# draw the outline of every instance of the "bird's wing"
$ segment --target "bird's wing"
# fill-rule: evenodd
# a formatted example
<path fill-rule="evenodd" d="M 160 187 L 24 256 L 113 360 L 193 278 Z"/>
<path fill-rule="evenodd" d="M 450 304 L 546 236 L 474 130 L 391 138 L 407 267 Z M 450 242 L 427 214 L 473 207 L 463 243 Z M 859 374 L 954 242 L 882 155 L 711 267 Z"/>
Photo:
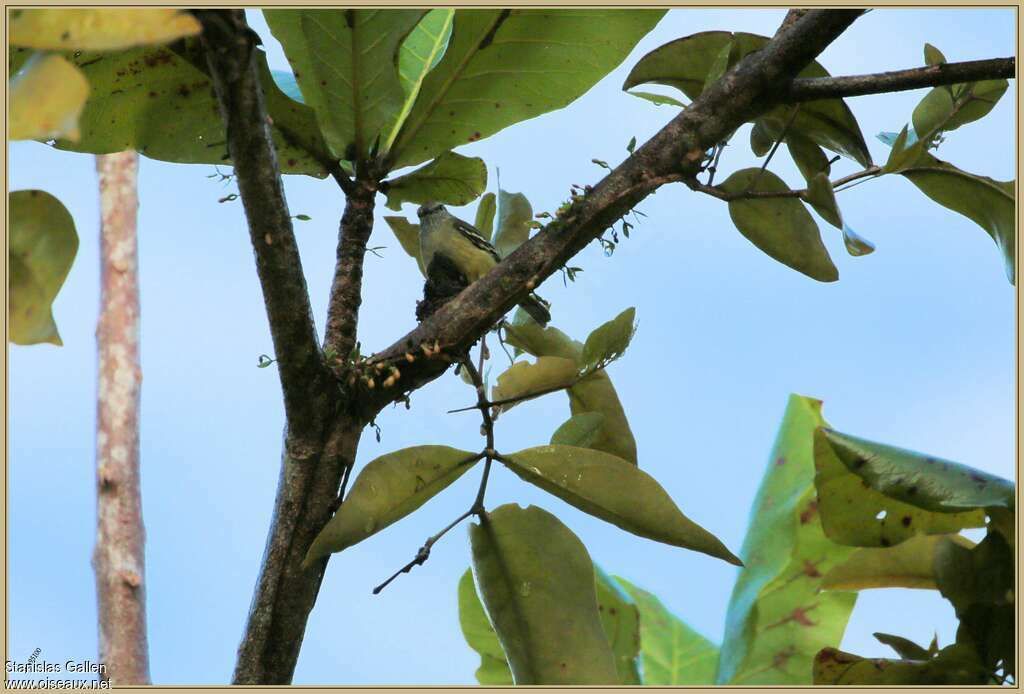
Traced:
<path fill-rule="evenodd" d="M 455 227 L 462 235 L 470 241 L 478 248 L 490 254 L 496 262 L 500 262 L 501 258 L 492 244 L 484 238 L 474 226 L 457 218 L 453 218 Z"/>

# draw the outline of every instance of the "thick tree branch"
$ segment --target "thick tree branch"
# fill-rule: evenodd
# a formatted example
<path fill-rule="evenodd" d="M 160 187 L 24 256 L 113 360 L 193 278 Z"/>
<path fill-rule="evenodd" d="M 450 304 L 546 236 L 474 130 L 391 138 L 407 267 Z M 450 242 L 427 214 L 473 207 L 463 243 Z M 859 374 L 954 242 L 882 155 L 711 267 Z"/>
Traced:
<path fill-rule="evenodd" d="M 392 388 L 375 390 L 363 404 L 363 417 L 371 416 L 383 406 L 440 375 L 526 293 L 535 287 L 665 181 L 692 178 L 700 169 L 705 153 L 741 124 L 775 106 L 783 87 L 861 14 L 861 10 L 811 10 L 780 33 L 761 50 L 747 56 L 565 212 L 519 248 L 494 269 L 375 358 L 396 361 L 423 345 L 439 345 L 440 354 L 405 365 L 399 380 Z"/>
<path fill-rule="evenodd" d="M 851 76 L 794 79 L 783 93 L 782 100 L 786 102 L 796 102 L 893 92 L 976 81 L 1015 77 L 1015 57 L 950 63 L 881 73 Z"/>
<path fill-rule="evenodd" d="M 375 195 L 375 187 L 359 180 L 348 197 L 340 225 L 337 252 L 336 267 L 329 298 L 324 345 L 326 350 L 333 352 L 343 359 L 347 359 L 355 346 L 360 305 L 364 258 L 369 237 L 372 230 Z"/>
<path fill-rule="evenodd" d="M 109 669 L 100 676 L 118 686 L 150 684 L 145 605 L 144 532 L 141 498 L 139 460 L 139 416 L 141 376 L 139 357 L 139 298 L 137 242 L 137 189 L 138 155 L 133 151 L 97 156 L 101 205 L 101 307 L 97 330 L 98 358 L 97 436 L 97 539 L 93 557 L 98 599 L 99 659 Z"/>
<path fill-rule="evenodd" d="M 203 26 L 202 40 L 226 129 L 228 146 L 244 206 L 262 289 L 283 391 L 288 430 L 289 455 L 297 459 L 311 458 L 318 453 L 330 396 L 329 377 L 318 343 L 304 277 L 272 139 L 255 57 L 255 34 L 248 28 L 242 10 L 195 10 Z"/>

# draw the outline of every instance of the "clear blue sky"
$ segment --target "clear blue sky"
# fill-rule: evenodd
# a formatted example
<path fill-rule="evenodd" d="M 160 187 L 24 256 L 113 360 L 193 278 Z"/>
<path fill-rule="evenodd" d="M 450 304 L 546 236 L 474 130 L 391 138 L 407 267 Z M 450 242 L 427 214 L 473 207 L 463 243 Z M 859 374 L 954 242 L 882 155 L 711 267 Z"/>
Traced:
<path fill-rule="evenodd" d="M 610 259 L 594 243 L 573 261 L 585 270 L 567 289 L 556 275 L 542 286 L 558 327 L 577 338 L 628 306 L 637 306 L 639 332 L 625 357 L 609 368 L 638 441 L 640 465 L 661 481 L 683 510 L 737 551 L 787 396 L 791 391 L 824 399 L 826 418 L 843 431 L 957 460 L 1009 478 L 1014 478 L 1014 296 L 991 238 L 971 222 L 930 202 L 906 180 L 888 178 L 863 184 L 839 196 L 847 222 L 879 248 L 870 257 L 850 258 L 836 229 L 818 222 L 842 278 L 835 284 L 819 284 L 767 258 L 733 229 L 724 204 L 677 186 L 663 189 L 639 206 L 647 216 Z M 206 178 L 213 168 L 142 161 L 140 223 L 143 388 L 142 457 L 152 678 L 159 684 L 228 682 L 264 543 L 278 475 L 283 415 L 276 372 L 256 368 L 257 356 L 272 349 L 240 202 L 216 203 L 233 189 Z M 42 188 L 63 199 L 77 222 L 82 248 L 53 310 L 66 346 L 10 347 L 9 656 L 23 662 L 37 646 L 47 661 L 96 658 L 95 592 L 90 562 L 94 539 L 95 328 L 98 304 L 98 206 L 93 158 L 28 142 L 9 145 L 11 189 Z M 436 547 L 429 562 L 375 597 L 370 588 L 411 558 L 425 538 L 463 510 L 475 489 L 476 475 L 468 475 L 413 516 L 332 560 L 307 632 L 295 683 L 396 684 L 471 683 L 477 660 L 458 632 L 455 587 L 470 558 L 465 529 L 458 529 Z M 783 10 L 672 10 L 621 66 L 570 107 L 508 129 L 459 151 L 483 158 L 507 190 L 525 192 L 537 210 L 555 210 L 572 183 L 594 183 L 603 173 L 590 159 L 619 162 L 632 135 L 643 142 L 676 113 L 623 94 L 619 88 L 630 67 L 646 52 L 674 38 L 714 28 L 772 34 Z M 603 567 L 657 593 L 670 608 L 711 639 L 720 640 L 735 569 L 724 562 L 638 538 L 583 515 L 500 470 L 488 492 L 488 503 L 536 503 L 563 516 Z M 835 75 L 919 66 L 926 40 L 957 61 L 1015 54 L 1014 10 L 892 10 L 870 12 L 825 52 L 820 61 Z M 412 395 L 412 410 L 388 409 L 381 416 L 382 442 L 364 436 L 358 463 L 403 446 L 433 442 L 478 449 L 478 423 L 472 414 L 446 415 L 442 411 L 471 402 L 470 389 L 449 374 Z M 360 336 L 365 351 L 383 348 L 411 328 L 422 278 L 383 225 L 380 207 L 371 244 L 386 246 L 383 259 L 368 255 Z M 894 632 L 926 643 L 936 629 L 944 644 L 956 633 L 952 609 L 932 591 L 879 590 L 862 593 L 842 647 L 863 654 L 889 655 L 870 632 Z M 337 224 L 344 201 L 332 183 L 294 176 L 286 180 L 290 209 L 314 218 L 296 228 L 320 332 L 333 268 Z M 969 171 L 1009 180 L 1015 173 L 1015 83 L 989 116 L 952 134 L 938 155 Z M 565 397 L 558 394 L 517 407 L 498 422 L 498 446 L 509 451 L 547 441 L 553 426 L 569 415 Z M 888 152 L 873 134 L 901 129 L 924 91 L 849 99 L 876 161 Z M 746 144 L 725 151 L 724 171 L 753 165 Z M 276 68 L 287 67 L 258 14 L 252 15 Z M 795 186 L 801 179 L 782 154 L 771 167 Z M 838 176 L 855 170 L 845 161 L 833 169 Z M 454 212 L 472 220 L 472 206 Z"/>

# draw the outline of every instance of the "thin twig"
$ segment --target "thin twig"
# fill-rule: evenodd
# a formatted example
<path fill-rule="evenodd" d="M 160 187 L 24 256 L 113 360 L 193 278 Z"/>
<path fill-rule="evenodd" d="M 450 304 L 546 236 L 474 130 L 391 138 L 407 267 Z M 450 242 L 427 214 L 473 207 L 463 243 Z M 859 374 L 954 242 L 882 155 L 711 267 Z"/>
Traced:
<path fill-rule="evenodd" d="M 727 202 L 736 200 L 755 199 L 790 198 L 802 198 L 808 194 L 808 189 L 800 189 L 781 191 L 751 191 L 729 192 L 718 187 L 702 184 L 694 178 L 686 181 L 690 189 L 699 192 L 712 196 Z M 831 183 L 836 192 L 849 189 L 850 186 L 841 189 L 839 187 L 855 181 L 865 180 L 882 175 L 882 167 L 873 166 L 863 170 L 843 177 Z"/>

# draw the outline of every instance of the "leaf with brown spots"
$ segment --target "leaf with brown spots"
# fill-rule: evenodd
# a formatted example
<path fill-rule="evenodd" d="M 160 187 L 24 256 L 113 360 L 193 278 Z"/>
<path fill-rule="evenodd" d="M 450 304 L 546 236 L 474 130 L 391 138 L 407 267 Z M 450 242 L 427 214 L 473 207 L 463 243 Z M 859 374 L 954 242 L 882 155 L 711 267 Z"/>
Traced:
<path fill-rule="evenodd" d="M 823 575 L 852 552 L 826 538 L 820 524 L 815 490 L 812 439 L 813 430 L 823 423 L 820 401 L 794 395 L 789 400 L 752 512 L 741 555 L 746 565 L 738 577 L 728 609 L 725 635 L 715 683 L 720 684 L 766 685 L 810 685 L 811 660 L 821 647 L 840 642 L 857 595 L 850 593 L 818 593 Z"/>
<path fill-rule="evenodd" d="M 918 535 L 894 547 L 882 548 L 862 548 L 854 552 L 841 564 L 831 569 L 822 581 L 822 588 L 828 590 L 861 590 L 865 589 L 895 587 L 925 589 L 936 589 L 934 562 L 938 544 L 947 540 L 968 547 L 974 546 L 972 542 L 958 535 Z"/>

